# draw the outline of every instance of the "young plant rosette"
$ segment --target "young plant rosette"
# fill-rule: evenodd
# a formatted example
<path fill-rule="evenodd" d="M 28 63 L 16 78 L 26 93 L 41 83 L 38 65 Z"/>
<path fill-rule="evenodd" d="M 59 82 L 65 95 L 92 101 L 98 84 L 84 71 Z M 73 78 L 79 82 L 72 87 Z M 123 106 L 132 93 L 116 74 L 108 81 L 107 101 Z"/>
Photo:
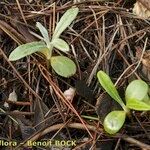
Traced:
<path fill-rule="evenodd" d="M 60 38 L 60 36 L 65 29 L 69 26 L 76 17 L 79 11 L 80 10 L 76 7 L 72 7 L 64 13 L 60 20 L 57 24 L 53 34 L 52 39 L 50 39 L 47 29 L 40 23 L 38 22 L 36 23 L 36 27 L 39 29 L 42 35 L 42 37 L 38 35 L 34 34 L 35 35 L 42 40 L 38 42 L 33 42 L 24 44 L 19 46 L 10 53 L 9 60 L 11 61 L 15 61 L 22 58 L 26 56 L 28 56 L 36 52 L 41 52 L 46 57 L 47 65 L 47 66 L 51 65 L 55 72 L 61 76 L 65 77 L 69 77 L 75 74 L 76 70 L 76 66 L 74 62 L 69 58 L 65 56 L 62 55 L 62 54 L 58 56 L 53 56 L 53 48 L 55 48 L 63 52 L 67 53 L 69 50 L 69 45 L 64 40 Z"/>
<path fill-rule="evenodd" d="M 104 72 L 103 71 L 99 71 L 97 74 L 98 79 L 101 85 L 104 89 L 112 98 L 114 100 L 121 106 L 123 110 L 118 110 L 110 112 L 105 118 L 103 123 L 105 131 L 110 134 L 114 134 L 118 132 L 122 127 L 125 121 L 126 117 L 126 116 L 130 114 L 130 109 L 140 111 L 149 111 L 150 109 L 150 99 L 148 93 L 149 87 L 147 83 L 141 80 L 135 80 L 130 83 L 127 87 L 125 93 L 125 97 L 126 103 L 125 105 L 117 90 L 115 86 L 108 75 Z"/>

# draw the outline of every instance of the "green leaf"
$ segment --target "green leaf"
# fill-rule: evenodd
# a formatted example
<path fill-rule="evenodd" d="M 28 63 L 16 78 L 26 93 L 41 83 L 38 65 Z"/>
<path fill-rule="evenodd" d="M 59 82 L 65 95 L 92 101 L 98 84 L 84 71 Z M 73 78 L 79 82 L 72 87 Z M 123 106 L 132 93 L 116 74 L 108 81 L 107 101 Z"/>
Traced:
<path fill-rule="evenodd" d="M 148 94 L 147 92 L 147 94 L 143 99 L 142 101 L 147 104 L 150 105 L 150 98 Z"/>
<path fill-rule="evenodd" d="M 76 7 L 72 7 L 74 8 L 71 8 L 65 12 L 63 16 L 61 18 L 56 27 L 53 35 L 53 39 L 56 38 L 58 38 L 61 34 L 71 23 L 76 17 L 79 11 L 80 10 Z"/>
<path fill-rule="evenodd" d="M 54 47 L 64 52 L 68 52 L 69 50 L 69 45 L 63 40 L 59 38 L 57 38 L 55 39 L 51 42 Z"/>
<path fill-rule="evenodd" d="M 121 128 L 123 125 L 125 121 L 126 115 L 125 111 L 113 111 L 109 113 L 104 120 L 104 128 L 106 132 L 110 134 L 114 134 L 118 132 Z"/>
<path fill-rule="evenodd" d="M 24 57 L 32 54 L 33 53 L 40 51 L 44 49 L 47 49 L 47 47 L 44 42 L 32 42 L 30 43 L 24 44 L 19 46 L 15 49 L 13 50 L 9 56 L 9 60 L 11 61 L 15 61 Z"/>
<path fill-rule="evenodd" d="M 142 101 L 140 101 L 136 99 L 129 99 L 128 101 L 127 99 L 127 103 L 126 106 L 131 109 L 139 111 L 150 111 L 150 105 Z"/>
<path fill-rule="evenodd" d="M 131 82 L 128 86 L 125 93 L 126 105 L 129 108 L 135 110 L 141 111 L 145 111 L 150 110 L 150 100 L 148 94 L 148 90 L 149 88 L 147 84 L 145 84 L 147 83 L 141 80 L 135 80 Z"/>
<path fill-rule="evenodd" d="M 126 112 L 128 111 L 121 98 L 119 95 L 117 90 L 110 78 L 105 72 L 101 71 L 100 70 L 97 74 L 98 79 L 101 85 L 111 97 L 119 103 Z"/>
<path fill-rule="evenodd" d="M 74 62 L 70 59 L 68 57 L 62 56 L 54 56 L 56 57 L 51 57 L 51 65 L 53 69 L 54 69 L 56 73 L 64 77 L 69 77 L 75 74 L 76 70 L 76 66 Z"/>
<path fill-rule="evenodd" d="M 38 27 L 38 29 L 39 29 L 41 33 L 44 38 L 44 40 L 48 46 L 50 43 L 49 35 L 47 30 L 40 22 L 36 22 L 36 27 Z"/>
<path fill-rule="evenodd" d="M 131 99 L 135 99 L 141 101 L 142 101 L 147 94 L 148 92 L 148 86 L 144 81 L 140 80 L 135 80 L 133 81 L 128 85 L 126 89 L 125 96 L 126 101 L 130 100 Z"/>

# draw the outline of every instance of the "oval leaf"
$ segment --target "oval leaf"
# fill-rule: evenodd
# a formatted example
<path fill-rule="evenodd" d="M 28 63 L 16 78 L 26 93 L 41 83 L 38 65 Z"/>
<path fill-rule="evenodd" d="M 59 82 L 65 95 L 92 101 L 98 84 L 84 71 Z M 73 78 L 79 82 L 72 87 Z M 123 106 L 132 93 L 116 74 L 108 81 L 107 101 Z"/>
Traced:
<path fill-rule="evenodd" d="M 127 102 L 126 106 L 131 109 L 139 111 L 150 111 L 150 105 L 142 101 L 140 101 L 136 99 L 129 99 Z"/>
<path fill-rule="evenodd" d="M 148 92 L 148 86 L 144 81 L 140 80 L 135 80 L 133 81 L 128 85 L 126 89 L 125 96 L 126 101 L 131 100 L 129 99 L 134 99 L 142 101 L 146 96 Z"/>
<path fill-rule="evenodd" d="M 105 72 L 101 71 L 100 70 L 97 74 L 98 79 L 101 85 L 111 97 L 115 100 L 121 105 L 124 110 L 126 110 L 127 109 L 124 104 L 120 96 L 119 95 L 117 90 L 110 78 Z"/>
<path fill-rule="evenodd" d="M 52 41 L 52 45 L 56 48 L 64 52 L 68 52 L 69 50 L 69 45 L 63 40 L 59 38 L 57 38 Z"/>
<path fill-rule="evenodd" d="M 36 26 L 40 31 L 43 37 L 44 37 L 44 40 L 48 46 L 50 43 L 49 35 L 47 30 L 40 22 L 36 22 Z"/>
<path fill-rule="evenodd" d="M 24 57 L 32 54 L 33 53 L 40 51 L 44 49 L 47 49 L 47 47 L 44 42 L 33 42 L 25 44 L 19 46 L 15 49 L 13 50 L 9 56 L 9 60 L 12 61 L 14 61 L 20 59 Z"/>
<path fill-rule="evenodd" d="M 62 56 L 54 56 L 56 57 L 51 57 L 51 65 L 53 69 L 54 69 L 56 73 L 64 77 L 69 77 L 75 74 L 76 70 L 76 66 L 74 62 L 70 59 L 68 57 Z"/>
<path fill-rule="evenodd" d="M 71 23 L 76 17 L 79 11 L 80 10 L 76 7 L 74 7 L 66 11 L 62 17 L 61 18 L 56 27 L 53 35 L 53 39 L 58 38 L 61 34 Z"/>
<path fill-rule="evenodd" d="M 109 113 L 104 120 L 104 128 L 106 132 L 110 134 L 114 134 L 118 132 L 121 128 L 123 125 L 125 121 L 126 115 L 125 111 L 113 111 Z"/>

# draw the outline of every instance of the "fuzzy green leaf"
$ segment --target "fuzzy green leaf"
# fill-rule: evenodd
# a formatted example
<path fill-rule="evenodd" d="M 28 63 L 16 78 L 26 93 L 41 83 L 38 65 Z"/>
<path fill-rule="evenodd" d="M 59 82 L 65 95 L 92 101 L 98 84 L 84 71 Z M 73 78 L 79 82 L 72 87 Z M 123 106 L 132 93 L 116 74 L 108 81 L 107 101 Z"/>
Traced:
<path fill-rule="evenodd" d="M 140 101 L 136 99 L 129 99 L 127 102 L 126 106 L 131 109 L 139 111 L 150 111 L 150 105 L 142 101 Z"/>
<path fill-rule="evenodd" d="M 53 46 L 61 51 L 66 52 L 70 51 L 69 50 L 69 45 L 63 40 L 59 38 L 54 39 L 52 42 L 51 42 Z"/>
<path fill-rule="evenodd" d="M 118 132 L 121 128 L 123 125 L 125 121 L 126 115 L 125 111 L 113 111 L 109 113 L 104 120 L 104 128 L 106 132 L 110 134 L 114 134 Z"/>
<path fill-rule="evenodd" d="M 69 9 L 68 9 L 61 18 L 56 27 L 53 35 L 53 39 L 58 38 L 59 38 L 59 37 L 64 30 L 69 26 L 76 17 L 79 11 L 80 10 L 76 7 L 74 7 Z"/>
<path fill-rule="evenodd" d="M 24 57 L 32 54 L 33 53 L 40 51 L 44 49 L 47 49 L 47 47 L 44 42 L 32 42 L 30 43 L 24 44 L 19 46 L 15 49 L 13 50 L 9 56 L 9 60 L 11 61 L 15 61 Z"/>
<path fill-rule="evenodd" d="M 38 27 L 38 29 L 39 29 L 41 33 L 44 38 L 44 40 L 48 46 L 50 43 L 49 35 L 47 30 L 40 22 L 36 22 L 36 27 Z"/>
<path fill-rule="evenodd" d="M 76 70 L 76 66 L 74 62 L 70 59 L 68 57 L 62 56 L 54 56 L 56 57 L 51 57 L 51 64 L 52 68 L 56 71 L 55 72 L 61 76 L 66 77 L 66 78 L 71 76 L 75 74 Z"/>
<path fill-rule="evenodd" d="M 98 79 L 101 85 L 111 97 L 115 100 L 124 108 L 125 108 L 125 106 L 120 96 L 119 95 L 119 94 L 116 88 L 110 78 L 105 72 L 101 71 L 100 70 L 97 74 Z"/>
<path fill-rule="evenodd" d="M 136 99 L 140 101 L 143 100 L 146 95 L 147 95 L 148 91 L 148 86 L 144 81 L 140 80 L 135 80 L 133 81 L 128 85 L 126 89 L 125 96 L 126 101 L 130 100 L 131 99 Z"/>

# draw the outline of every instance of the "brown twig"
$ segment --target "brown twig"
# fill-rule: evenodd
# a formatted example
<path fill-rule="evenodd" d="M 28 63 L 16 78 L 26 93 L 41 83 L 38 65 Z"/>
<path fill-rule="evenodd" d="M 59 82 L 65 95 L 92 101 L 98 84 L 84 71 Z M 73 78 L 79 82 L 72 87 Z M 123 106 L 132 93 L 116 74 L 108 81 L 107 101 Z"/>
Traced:
<path fill-rule="evenodd" d="M 6 100 L 7 103 L 16 105 L 29 106 L 32 104 L 29 102 L 14 101 Z"/>
<path fill-rule="evenodd" d="M 78 129 L 85 130 L 85 128 L 83 124 L 79 123 L 73 123 L 67 124 L 65 127 L 63 123 L 62 123 L 60 124 L 59 124 L 48 127 L 42 131 L 41 131 L 30 137 L 21 144 L 14 149 L 16 149 L 20 147 L 21 146 L 27 146 L 27 141 L 35 141 L 39 139 L 41 137 L 53 131 L 58 130 L 63 127 L 64 128 L 68 127 L 69 128 L 73 128 Z M 90 125 L 87 125 L 87 128 L 92 131 L 95 132 L 103 132 L 103 130 L 99 128 L 99 129 L 94 126 Z"/>
<path fill-rule="evenodd" d="M 12 112 L 7 112 L 3 113 L 3 114 L 15 116 L 18 115 L 25 115 L 29 116 L 34 115 L 34 112 L 29 112 L 15 111 L 10 111 Z"/>
<path fill-rule="evenodd" d="M 143 143 L 135 139 L 128 136 L 121 136 L 122 139 L 126 141 L 139 147 L 143 149 L 150 150 L 150 145 Z"/>

